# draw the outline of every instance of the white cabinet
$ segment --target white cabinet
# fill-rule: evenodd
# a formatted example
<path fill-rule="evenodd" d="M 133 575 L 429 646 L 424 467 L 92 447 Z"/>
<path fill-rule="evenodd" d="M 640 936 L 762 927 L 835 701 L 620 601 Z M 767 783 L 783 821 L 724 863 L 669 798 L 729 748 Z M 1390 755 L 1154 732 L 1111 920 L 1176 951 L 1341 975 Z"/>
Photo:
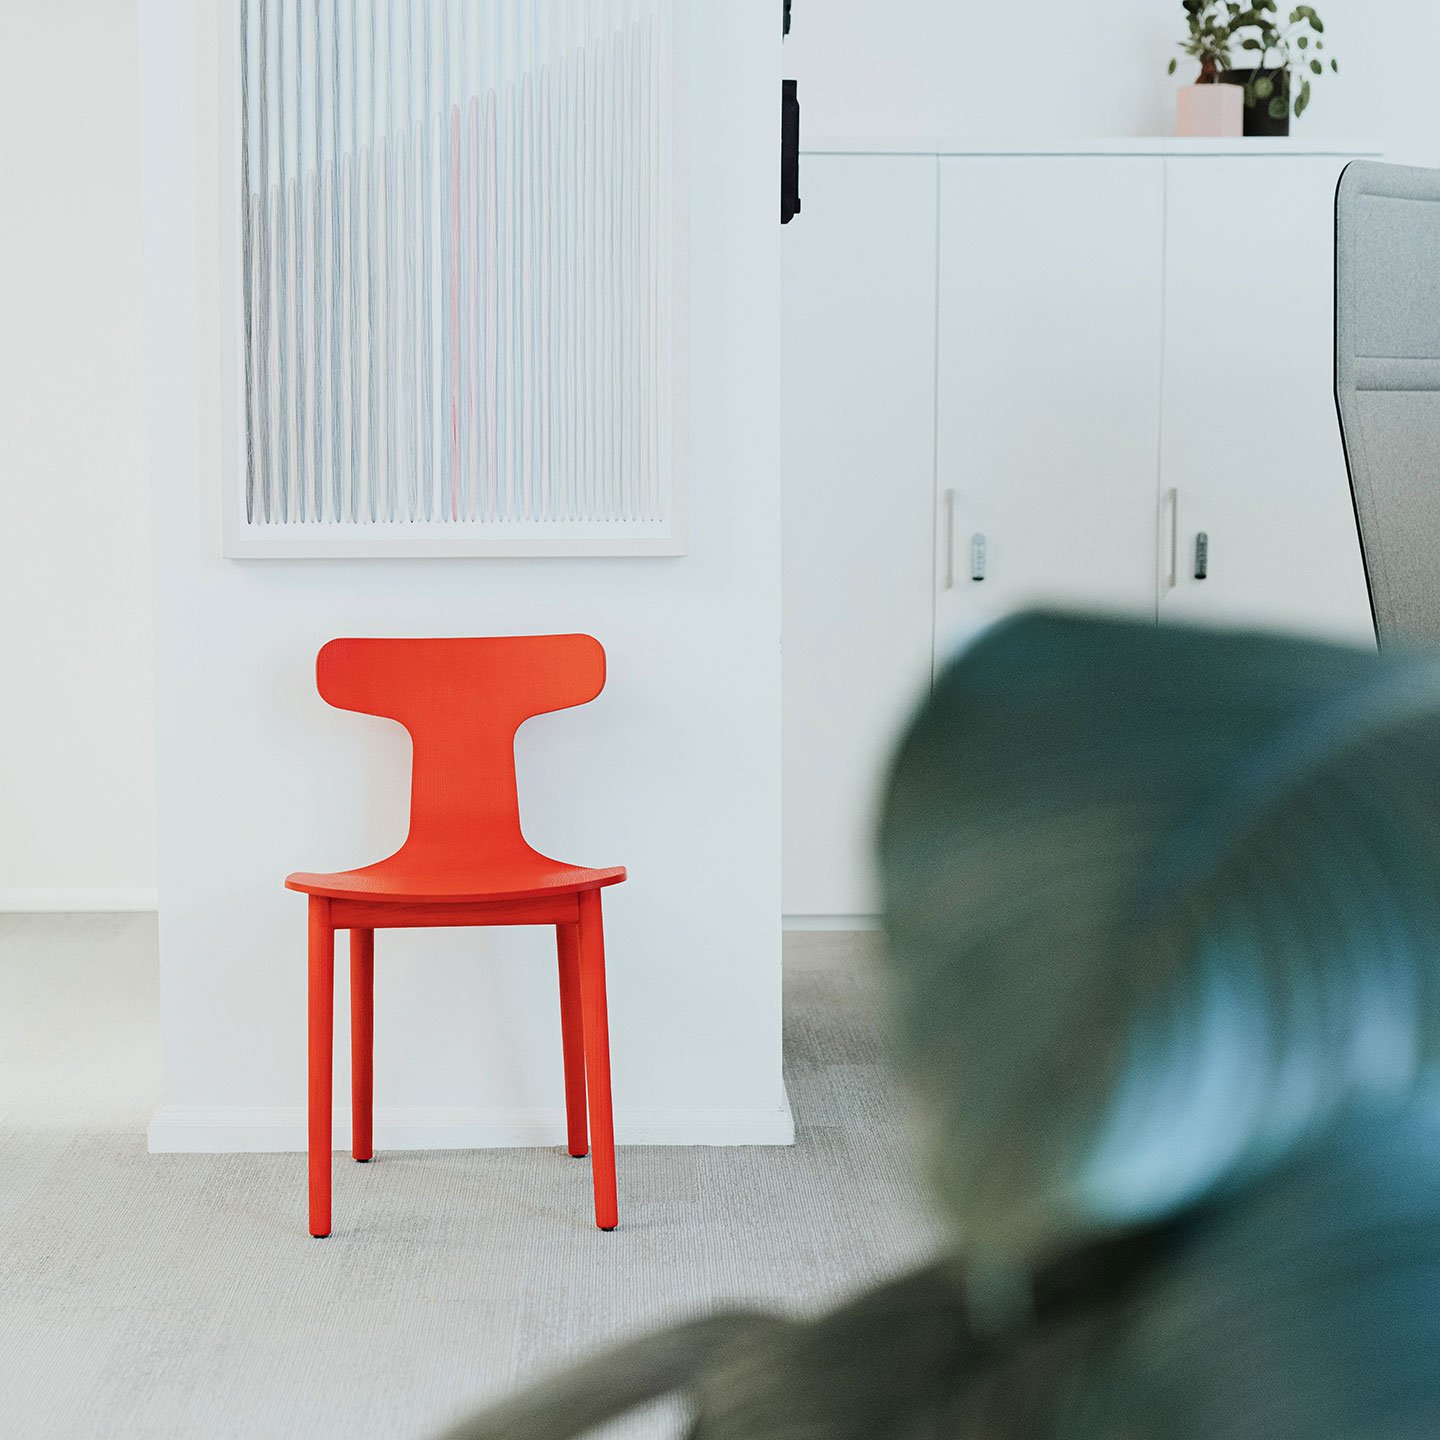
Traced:
<path fill-rule="evenodd" d="M 1036 604 L 1077 605 L 1155 616 L 1154 502 L 1158 445 L 1165 176 L 1161 158 L 1036 157 L 1021 161 L 987 157 L 941 161 L 936 630 L 937 664 L 994 619 Z"/>
<path fill-rule="evenodd" d="M 1363 564 L 1334 402 L 1334 195 L 1343 160 L 1332 157 L 1239 160 L 1210 157 L 1171 162 L 1169 171 L 1160 566 L 1160 618 L 1205 623 L 1250 623 L 1374 643 Z M 1196 578 L 1200 537 L 1205 536 L 1205 579 Z"/>
<path fill-rule="evenodd" d="M 877 788 L 900 725 L 936 666 L 987 623 L 1032 604 L 1075 606 L 1170 620 L 1285 628 L 1373 643 L 1366 584 L 1333 402 L 1333 193 L 1348 154 L 1306 152 L 1297 144 L 1142 141 L 1084 150 L 944 147 L 913 155 L 848 143 L 842 153 L 806 154 L 803 215 L 784 233 L 784 907 L 788 916 L 845 918 L 876 911 L 869 859 Z M 1196 579 L 1197 538 L 1207 542 L 1207 578 Z"/>
<path fill-rule="evenodd" d="M 933 595 L 928 559 L 933 535 L 936 185 L 935 158 L 903 157 L 876 163 L 868 158 L 825 156 L 806 161 L 803 218 L 783 232 L 784 424 L 783 726 L 784 904 L 787 915 L 864 915 L 876 909 L 869 861 L 875 792 L 895 732 L 930 681 Z"/>

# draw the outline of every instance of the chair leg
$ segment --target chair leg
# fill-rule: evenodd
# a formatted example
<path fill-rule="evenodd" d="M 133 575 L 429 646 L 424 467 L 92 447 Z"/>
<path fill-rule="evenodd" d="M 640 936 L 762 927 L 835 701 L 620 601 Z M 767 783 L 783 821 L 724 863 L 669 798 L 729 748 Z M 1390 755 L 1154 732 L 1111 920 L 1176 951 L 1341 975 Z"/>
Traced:
<path fill-rule="evenodd" d="M 589 1151 L 586 1098 L 586 1080 L 580 976 L 580 958 L 578 924 L 556 925 L 568 1147 L 569 1155 L 583 1158 Z"/>
<path fill-rule="evenodd" d="M 352 1070 L 352 1153 L 356 1161 L 365 1162 L 373 1159 L 374 929 L 352 929 L 350 933 Z"/>
<path fill-rule="evenodd" d="M 311 896 L 309 903 L 308 983 L 309 1078 L 308 1099 L 309 1184 L 310 1234 L 319 1239 L 331 1233 L 332 1094 L 334 981 L 334 933 L 331 922 L 331 902 L 325 897 Z"/>
<path fill-rule="evenodd" d="M 618 1218 L 608 1030 L 601 903 L 599 891 L 585 891 L 579 896 L 579 963 L 583 1018 L 585 1065 L 588 1086 L 596 1224 L 605 1231 L 616 1229 Z"/>

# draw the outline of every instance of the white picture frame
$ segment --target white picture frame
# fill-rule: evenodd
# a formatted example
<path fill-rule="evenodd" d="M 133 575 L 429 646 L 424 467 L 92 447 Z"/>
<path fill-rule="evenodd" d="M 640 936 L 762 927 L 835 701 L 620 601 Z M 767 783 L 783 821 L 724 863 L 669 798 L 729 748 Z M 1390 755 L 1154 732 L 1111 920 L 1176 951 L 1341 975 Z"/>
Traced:
<path fill-rule="evenodd" d="M 669 385 L 668 469 L 663 471 L 664 514 L 662 520 L 432 521 L 256 520 L 248 510 L 246 326 L 242 224 L 242 0 L 216 0 L 221 12 L 218 87 L 221 148 L 219 218 L 222 372 L 221 420 L 224 556 L 235 559 L 595 557 L 671 557 L 685 554 L 688 540 L 689 411 L 689 111 L 685 78 L 690 55 L 689 0 L 658 0 L 664 16 L 663 36 L 668 55 L 670 119 L 665 156 L 670 192 L 668 285 L 665 290 Z M 441 7 L 470 0 L 415 0 Z M 538 0 L 507 0 L 522 7 Z"/>

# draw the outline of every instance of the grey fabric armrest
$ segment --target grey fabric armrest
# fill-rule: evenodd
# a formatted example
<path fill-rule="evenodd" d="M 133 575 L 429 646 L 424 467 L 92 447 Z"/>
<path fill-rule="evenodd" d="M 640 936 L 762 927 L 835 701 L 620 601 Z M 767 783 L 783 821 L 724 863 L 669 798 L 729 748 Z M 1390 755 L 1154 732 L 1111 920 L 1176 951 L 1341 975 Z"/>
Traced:
<path fill-rule="evenodd" d="M 1377 630 L 1382 647 L 1405 641 L 1440 643 L 1440 171 L 1356 161 L 1343 172 L 1337 199 L 1336 392 Z"/>

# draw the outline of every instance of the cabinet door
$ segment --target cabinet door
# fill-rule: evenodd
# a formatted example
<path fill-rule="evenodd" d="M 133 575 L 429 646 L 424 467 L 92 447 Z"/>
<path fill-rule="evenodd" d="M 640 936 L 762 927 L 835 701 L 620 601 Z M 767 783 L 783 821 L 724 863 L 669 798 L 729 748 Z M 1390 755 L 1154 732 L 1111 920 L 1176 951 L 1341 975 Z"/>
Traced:
<path fill-rule="evenodd" d="M 1023 157 L 945 161 L 941 183 L 936 664 L 996 619 L 1025 607 L 1045 605 L 1155 616 L 1155 492 L 1158 459 L 1163 247 L 1163 160 L 1144 157 Z"/>
<path fill-rule="evenodd" d="M 784 233 L 783 724 L 784 908 L 788 915 L 843 916 L 875 913 L 870 856 L 877 786 L 903 720 L 930 682 L 933 601 L 929 557 L 933 546 L 936 163 L 933 158 L 806 156 L 803 213 Z"/>
<path fill-rule="evenodd" d="M 1196 622 L 1252 624 L 1374 643 L 1365 576 L 1333 397 L 1334 201 L 1341 160 L 1309 157 L 1197 158 L 1168 160 L 1168 242 L 1164 420 L 1161 480 L 1160 616 Z M 1196 579 L 1199 538 L 1205 536 L 1206 579 Z"/>

